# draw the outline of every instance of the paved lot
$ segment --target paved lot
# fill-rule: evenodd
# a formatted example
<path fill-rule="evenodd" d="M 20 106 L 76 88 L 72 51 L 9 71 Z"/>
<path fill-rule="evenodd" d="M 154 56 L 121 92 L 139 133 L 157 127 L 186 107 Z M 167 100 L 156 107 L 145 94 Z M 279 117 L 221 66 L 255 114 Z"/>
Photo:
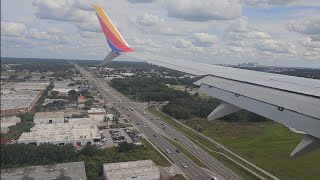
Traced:
<path fill-rule="evenodd" d="M 103 131 L 104 136 L 108 139 L 107 140 L 106 142 L 102 142 L 103 145 L 102 148 L 117 147 L 118 145 L 118 143 L 114 143 L 110 133 L 109 131 L 112 130 L 120 130 L 120 135 L 123 136 L 124 136 L 128 143 L 132 143 L 132 140 L 124 130 L 123 128 L 119 129 L 104 129 L 100 131 Z"/>

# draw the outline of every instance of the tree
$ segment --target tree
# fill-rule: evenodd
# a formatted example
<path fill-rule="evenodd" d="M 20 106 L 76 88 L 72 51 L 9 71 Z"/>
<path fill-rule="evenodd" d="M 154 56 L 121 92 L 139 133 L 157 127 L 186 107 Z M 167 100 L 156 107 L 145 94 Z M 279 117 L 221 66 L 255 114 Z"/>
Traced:
<path fill-rule="evenodd" d="M 51 95 L 53 96 L 57 96 L 59 93 L 59 91 L 51 91 Z"/>
<path fill-rule="evenodd" d="M 119 152 L 128 152 L 134 150 L 136 147 L 134 144 L 125 142 L 123 142 L 119 144 L 118 149 Z"/>
<path fill-rule="evenodd" d="M 87 99 L 84 103 L 85 106 L 90 107 L 91 107 L 94 102 L 95 101 L 91 99 Z"/>
<path fill-rule="evenodd" d="M 79 98 L 79 93 L 78 92 L 74 90 L 70 90 L 68 93 L 68 96 L 70 100 L 77 100 L 78 96 Z"/>
<path fill-rule="evenodd" d="M 76 84 L 75 83 L 72 83 L 68 84 L 68 86 L 76 86 Z"/>
<path fill-rule="evenodd" d="M 82 149 L 81 149 L 80 153 L 86 156 L 91 156 L 91 157 L 97 154 L 98 152 L 98 150 L 96 146 L 88 145 L 88 144 Z"/>
<path fill-rule="evenodd" d="M 33 77 L 30 75 L 28 75 L 24 77 L 25 80 L 29 80 Z"/>
<path fill-rule="evenodd" d="M 9 76 L 9 79 L 17 79 L 19 76 L 16 74 L 12 74 L 14 75 Z"/>

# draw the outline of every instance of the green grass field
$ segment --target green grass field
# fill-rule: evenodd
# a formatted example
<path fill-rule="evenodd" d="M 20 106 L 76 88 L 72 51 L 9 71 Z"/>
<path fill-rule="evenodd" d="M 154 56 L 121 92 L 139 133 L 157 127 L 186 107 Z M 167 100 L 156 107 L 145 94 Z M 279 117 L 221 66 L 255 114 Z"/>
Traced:
<path fill-rule="evenodd" d="M 176 174 L 176 175 L 170 178 L 169 180 L 187 180 L 184 176 L 180 174 Z"/>
<path fill-rule="evenodd" d="M 320 149 L 309 154 L 293 159 L 289 157 L 291 152 L 300 141 L 304 135 L 294 133 L 292 132 L 282 125 L 274 122 L 265 122 L 243 123 L 234 123 L 219 121 L 210 122 L 205 120 L 188 120 L 187 123 L 190 127 L 199 126 L 204 127 L 202 133 L 211 138 L 221 143 L 236 153 L 281 179 L 306 179 L 310 180 L 315 179 L 315 180 L 320 178 L 320 173 L 319 169 L 320 161 Z"/>
<path fill-rule="evenodd" d="M 303 137 L 303 135 L 294 133 L 292 132 L 282 125 L 274 122 L 236 123 L 232 122 L 216 121 L 210 122 L 204 119 L 192 119 L 183 122 L 189 125 L 188 126 L 193 128 L 200 127 L 204 130 L 201 133 L 217 141 L 244 158 L 255 164 L 281 179 L 320 179 L 320 172 L 318 167 L 320 163 L 320 149 L 308 154 L 297 158 L 291 159 L 290 154 Z M 154 109 L 148 109 L 173 126 L 192 138 L 197 140 L 197 142 L 213 150 L 219 150 L 213 145 L 206 140 L 200 137 L 186 128 L 175 122 L 162 113 Z M 257 179 L 250 173 L 246 172 L 240 167 L 222 157 L 220 161 L 246 179 Z M 215 153 L 210 153 L 215 157 L 220 157 Z"/>

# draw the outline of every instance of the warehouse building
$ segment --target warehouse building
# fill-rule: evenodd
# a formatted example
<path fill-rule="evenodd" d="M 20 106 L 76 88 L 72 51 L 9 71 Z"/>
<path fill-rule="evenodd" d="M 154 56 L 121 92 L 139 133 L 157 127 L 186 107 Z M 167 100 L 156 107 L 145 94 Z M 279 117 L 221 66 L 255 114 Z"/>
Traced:
<path fill-rule="evenodd" d="M 26 132 L 22 133 L 22 134 L 18 140 L 18 143 L 32 144 L 39 145 L 42 143 L 48 143 L 60 145 L 71 144 L 75 146 L 84 146 L 87 144 L 93 144 L 100 141 L 100 135 L 97 126 L 88 124 L 64 123 L 62 124 L 40 124 L 36 125 L 32 128 L 30 132 Z"/>
<path fill-rule="evenodd" d="M 70 86 L 70 84 L 74 84 L 76 82 L 72 81 L 67 81 L 67 80 L 65 81 L 55 81 L 54 84 L 54 89 L 51 91 L 57 91 L 61 94 L 66 94 L 64 95 L 68 94 L 69 91 L 73 90 L 77 91 L 79 90 L 79 86 Z"/>
<path fill-rule="evenodd" d="M 133 180 L 131 179 L 140 180 L 159 180 L 160 178 L 160 172 L 158 168 L 152 160 L 143 160 L 139 161 L 124 162 L 116 163 L 103 164 L 103 169 L 105 180 Z"/>
<path fill-rule="evenodd" d="M 35 91 L 41 91 L 45 90 L 50 83 L 48 82 L 21 82 L 17 83 L 4 83 L 2 87 L 1 86 L 1 91 L 5 90 L 6 88 L 7 90 L 14 89 L 16 91 L 32 90 Z"/>
<path fill-rule="evenodd" d="M 48 82 L 22 82 L 20 83 L 16 83 L 18 84 L 14 85 L 14 89 L 17 91 L 28 90 L 41 91 L 45 90 L 50 83 Z"/>
<path fill-rule="evenodd" d="M 83 161 L 79 162 L 75 162 L 58 164 L 51 165 L 37 166 L 30 166 L 21 168 L 9 169 L 1 169 L 1 179 L 6 180 L 19 180 L 26 179 L 39 180 L 50 179 L 79 180 L 86 180 L 86 178 L 85 165 Z"/>
<path fill-rule="evenodd" d="M 65 123 L 66 121 L 65 122 L 64 112 L 37 112 L 34 117 L 34 123 L 37 124 L 50 124 Z"/>
<path fill-rule="evenodd" d="M 41 91 L 25 90 L 17 92 L 13 91 L 12 91 L 5 94 L 1 94 L 1 116 L 6 115 L 10 115 L 17 114 L 25 112 L 28 112 L 33 108 L 37 101 L 41 96 Z"/>

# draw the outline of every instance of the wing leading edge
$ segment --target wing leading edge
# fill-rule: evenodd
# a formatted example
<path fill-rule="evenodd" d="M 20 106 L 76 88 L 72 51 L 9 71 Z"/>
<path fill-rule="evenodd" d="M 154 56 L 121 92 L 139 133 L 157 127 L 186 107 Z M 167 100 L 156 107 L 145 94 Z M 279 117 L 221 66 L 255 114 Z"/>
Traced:
<path fill-rule="evenodd" d="M 253 71 L 200 63 L 169 58 L 158 57 L 147 53 L 142 54 L 131 52 L 129 56 L 152 64 L 195 75 L 206 76 L 194 83 L 200 87 L 199 90 L 207 94 L 223 101 L 221 105 L 214 109 L 212 113 L 208 116 L 208 120 L 213 120 L 230 114 L 242 109 L 245 109 L 283 124 L 284 125 L 305 133 L 305 136 L 299 144 L 291 154 L 291 156 L 297 156 L 320 147 L 320 112 L 318 109 L 320 106 L 320 81 L 312 79 Z M 103 63 L 108 62 L 120 55 L 129 52 L 135 51 L 130 48 L 111 21 L 100 7 L 96 5 L 91 5 L 95 8 L 99 21 L 108 43 L 112 51 L 108 54 Z"/>

